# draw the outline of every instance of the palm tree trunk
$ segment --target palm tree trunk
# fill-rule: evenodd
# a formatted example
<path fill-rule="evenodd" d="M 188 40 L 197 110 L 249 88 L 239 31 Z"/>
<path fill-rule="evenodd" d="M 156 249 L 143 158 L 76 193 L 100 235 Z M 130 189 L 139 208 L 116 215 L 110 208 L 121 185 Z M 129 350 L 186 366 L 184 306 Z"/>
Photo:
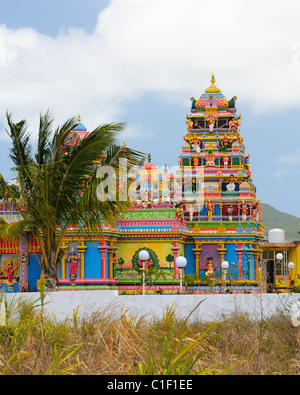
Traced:
<path fill-rule="evenodd" d="M 44 261 L 43 259 L 41 267 L 41 272 L 45 275 L 47 291 L 52 292 L 56 291 L 57 285 L 59 284 L 60 262 L 61 261 L 60 256 L 56 260 L 56 249 L 53 248 L 49 251 L 51 252 L 47 254 L 47 266 Z"/>

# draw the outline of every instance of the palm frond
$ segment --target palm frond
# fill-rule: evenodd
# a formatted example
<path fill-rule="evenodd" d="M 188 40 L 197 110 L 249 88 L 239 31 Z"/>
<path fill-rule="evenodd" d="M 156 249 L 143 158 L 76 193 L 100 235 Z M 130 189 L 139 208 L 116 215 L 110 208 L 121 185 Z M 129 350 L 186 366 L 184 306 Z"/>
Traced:
<path fill-rule="evenodd" d="M 54 135 L 52 141 L 50 145 L 52 154 L 52 162 L 55 163 L 59 158 L 61 154 L 61 149 L 69 134 L 76 126 L 78 124 L 75 117 L 71 117 L 73 118 L 70 118 L 62 125 L 55 130 Z"/>
<path fill-rule="evenodd" d="M 0 238 L 5 239 L 15 239 L 19 237 L 23 237 L 26 232 L 35 232 L 37 228 L 36 223 L 32 220 L 22 220 L 10 223 L 9 223 L 5 221 L 1 218 L 0 223 L 1 224 L 0 229 Z"/>
<path fill-rule="evenodd" d="M 26 120 L 22 120 L 16 124 L 12 122 L 12 114 L 7 112 L 6 114 L 7 120 L 9 126 L 9 130 L 6 130 L 8 134 L 12 141 L 12 147 L 10 151 L 10 155 L 9 155 L 13 162 L 16 168 L 27 167 L 32 164 L 32 159 L 31 155 L 32 149 L 31 145 L 29 143 L 30 139 L 30 135 L 27 130 L 28 130 L 28 125 Z"/>
<path fill-rule="evenodd" d="M 42 165 L 47 162 L 47 159 L 51 151 L 50 146 L 50 137 L 52 133 L 52 129 L 53 119 L 49 110 L 48 110 L 45 115 L 40 115 L 40 122 L 39 129 L 38 142 L 37 151 L 35 157 L 38 165 Z"/>

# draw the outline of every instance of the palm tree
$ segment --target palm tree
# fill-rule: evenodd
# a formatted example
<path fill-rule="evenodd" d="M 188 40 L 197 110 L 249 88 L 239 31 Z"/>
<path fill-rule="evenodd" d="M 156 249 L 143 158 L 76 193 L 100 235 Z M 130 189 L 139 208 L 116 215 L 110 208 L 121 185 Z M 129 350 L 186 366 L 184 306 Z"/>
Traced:
<path fill-rule="evenodd" d="M 124 127 L 123 123 L 102 124 L 72 147 L 66 147 L 64 144 L 70 133 L 78 124 L 74 118 L 69 119 L 62 125 L 53 131 L 53 119 L 49 111 L 40 117 L 37 148 L 35 154 L 30 143 L 30 135 L 27 122 L 23 120 L 17 123 L 13 123 L 11 114 L 6 114 L 9 129 L 7 132 L 12 142 L 10 157 L 13 163 L 23 201 L 21 211 L 23 219 L 9 225 L 2 220 L 0 237 L 11 239 L 21 237 L 26 244 L 25 232 L 30 232 L 37 240 L 41 253 L 41 271 L 46 276 L 48 290 L 54 290 L 58 283 L 61 259 L 66 252 L 62 248 L 62 243 L 70 229 L 77 234 L 87 232 L 101 232 L 101 224 L 105 223 L 113 225 L 117 222 L 117 213 L 126 211 L 131 205 L 127 196 L 125 201 L 119 201 L 118 189 L 115 201 L 108 200 L 100 201 L 97 197 L 97 189 L 101 180 L 97 177 L 97 165 L 111 166 L 115 173 L 118 181 L 119 159 L 123 158 L 128 160 L 128 169 L 131 165 L 135 165 L 144 157 L 141 153 L 116 144 L 118 134 Z M 0 174 L 0 180 L 9 192 L 9 186 Z M 109 179 L 110 184 L 115 180 Z"/>

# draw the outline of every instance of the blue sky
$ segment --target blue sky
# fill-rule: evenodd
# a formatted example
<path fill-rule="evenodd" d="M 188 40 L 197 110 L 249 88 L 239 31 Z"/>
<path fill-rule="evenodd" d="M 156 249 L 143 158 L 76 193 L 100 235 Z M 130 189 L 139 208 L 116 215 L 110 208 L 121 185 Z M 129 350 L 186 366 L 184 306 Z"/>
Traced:
<path fill-rule="evenodd" d="M 175 166 L 183 142 L 182 137 L 186 132 L 185 117 L 190 108 L 190 96 L 198 98 L 210 84 L 211 72 L 215 73 L 217 85 L 228 99 L 238 95 L 237 108 L 243 119 L 241 131 L 247 152 L 250 152 L 252 174 L 258 198 L 282 211 L 300 216 L 299 194 L 300 190 L 300 132 L 299 127 L 300 89 L 300 33 L 298 27 L 299 1 L 289 0 L 289 8 L 277 0 L 271 2 L 254 0 L 250 4 L 239 0 L 215 1 L 213 6 L 202 0 L 67 0 L 54 1 L 36 0 L 0 0 L 0 170 L 8 178 L 11 174 L 7 157 L 9 144 L 5 131 L 5 110 L 12 111 L 15 120 L 26 118 L 29 122 L 34 137 L 39 113 L 51 109 L 58 123 L 81 112 L 83 124 L 91 130 L 98 124 L 112 121 L 127 122 L 127 127 L 120 140 L 126 139 L 127 146 L 152 154 L 152 160 L 159 165 Z"/>
<path fill-rule="evenodd" d="M 72 27 L 82 28 L 89 32 L 94 30 L 97 20 L 98 14 L 103 8 L 109 4 L 109 0 L 84 0 L 86 1 L 72 0 L 49 1 L 43 0 L 14 0 L 10 1 L 0 0 L 0 23 L 5 24 L 9 28 L 31 27 L 40 33 L 48 35 L 55 36 L 62 30 Z"/>

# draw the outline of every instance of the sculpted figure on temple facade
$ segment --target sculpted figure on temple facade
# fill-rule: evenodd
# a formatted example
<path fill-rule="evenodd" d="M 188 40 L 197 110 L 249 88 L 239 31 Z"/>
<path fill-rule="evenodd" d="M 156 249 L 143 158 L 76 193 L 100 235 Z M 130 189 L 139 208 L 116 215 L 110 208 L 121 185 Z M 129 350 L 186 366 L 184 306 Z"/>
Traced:
<path fill-rule="evenodd" d="M 235 179 L 233 175 L 234 174 L 231 174 L 229 179 L 229 183 L 226 186 L 227 191 L 230 192 L 236 191 L 235 190 L 236 186 L 235 185 Z"/>
<path fill-rule="evenodd" d="M 190 99 L 192 103 L 192 104 L 191 108 L 193 109 L 197 108 L 195 106 L 196 101 L 194 97 L 191 97 Z"/>
<path fill-rule="evenodd" d="M 210 198 L 209 198 L 206 205 L 207 212 L 208 216 L 208 220 L 211 221 L 213 216 L 214 208 L 214 204 L 212 203 Z"/>
<path fill-rule="evenodd" d="M 193 121 L 187 117 L 189 116 L 187 115 L 186 114 L 187 124 L 187 131 L 191 131 L 189 130 L 193 129 Z"/>
<path fill-rule="evenodd" d="M 194 209 L 193 205 L 190 205 L 188 209 L 189 213 L 189 221 L 193 221 Z"/>
<path fill-rule="evenodd" d="M 257 210 L 255 206 L 252 210 L 252 219 L 253 221 L 257 221 Z"/>
<path fill-rule="evenodd" d="M 15 272 L 18 267 L 18 266 L 16 263 L 15 266 L 11 260 L 10 260 L 6 268 L 7 273 L 8 277 L 8 282 L 10 285 L 13 281 L 13 277 L 14 279 Z"/>
<path fill-rule="evenodd" d="M 221 147 L 221 151 L 226 152 L 227 152 L 230 147 L 230 140 L 227 135 L 226 133 L 224 137 L 221 141 L 220 146 Z"/>
<path fill-rule="evenodd" d="M 200 161 L 199 158 L 195 157 L 193 160 L 193 166 L 196 167 L 200 165 Z"/>
<path fill-rule="evenodd" d="M 212 132 L 213 132 L 215 121 L 213 117 L 211 117 L 208 119 L 209 131 Z"/>
<path fill-rule="evenodd" d="M 213 257 L 210 256 L 207 258 L 206 265 L 204 268 L 206 270 L 207 270 L 205 274 L 205 276 L 210 277 L 214 275 L 214 271 L 216 268 L 216 267 L 213 262 L 214 262 L 214 261 Z"/>
<path fill-rule="evenodd" d="M 240 113 L 238 120 L 237 118 L 236 124 L 237 132 L 240 133 L 240 129 L 241 119 L 241 115 Z"/>
<path fill-rule="evenodd" d="M 236 128 L 236 121 L 233 117 L 231 121 L 229 121 L 229 131 L 230 133 L 232 129 L 235 130 Z"/>
<path fill-rule="evenodd" d="M 184 219 L 184 211 L 183 204 L 184 203 L 180 202 L 177 207 L 176 214 L 175 214 L 177 219 L 178 219 L 180 223 L 182 223 Z"/>
<path fill-rule="evenodd" d="M 196 150 L 196 153 L 200 153 L 201 151 L 201 141 L 195 137 L 193 140 L 191 145 L 192 149 Z"/>
<path fill-rule="evenodd" d="M 73 247 L 70 255 L 68 259 L 68 260 L 70 267 L 70 280 L 72 281 L 76 280 L 76 275 L 78 267 L 78 258 L 75 253 Z"/>
<path fill-rule="evenodd" d="M 256 207 L 257 213 L 257 221 L 258 221 L 260 222 L 262 218 L 261 215 L 261 209 L 262 211 L 261 207 L 260 200 L 259 200 Z"/>
<path fill-rule="evenodd" d="M 229 221 L 232 221 L 233 210 L 233 206 L 231 205 L 229 205 L 228 210 Z"/>
<path fill-rule="evenodd" d="M 247 214 L 248 208 L 247 210 L 247 205 L 243 199 L 242 204 L 242 220 L 245 221 L 247 220 Z"/>
<path fill-rule="evenodd" d="M 246 155 L 244 155 L 243 160 L 245 168 L 248 170 L 250 169 L 250 154 Z"/>
<path fill-rule="evenodd" d="M 212 151 L 208 151 L 210 152 L 206 153 L 205 158 L 207 167 L 208 166 L 215 166 L 215 157 L 213 152 Z"/>
<path fill-rule="evenodd" d="M 224 168 L 228 168 L 229 158 L 226 154 L 224 154 L 223 161 Z"/>

